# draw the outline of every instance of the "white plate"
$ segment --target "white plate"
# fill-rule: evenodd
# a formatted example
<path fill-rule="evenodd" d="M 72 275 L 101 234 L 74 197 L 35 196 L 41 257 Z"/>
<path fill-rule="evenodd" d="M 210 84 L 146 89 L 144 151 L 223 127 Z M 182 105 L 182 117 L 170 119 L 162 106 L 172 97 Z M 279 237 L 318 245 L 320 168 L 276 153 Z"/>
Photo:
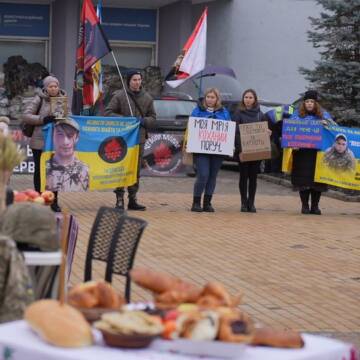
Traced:
<path fill-rule="evenodd" d="M 218 341 L 196 341 L 184 339 L 170 340 L 165 340 L 157 339 L 151 344 L 150 348 L 154 350 L 161 351 L 183 354 L 187 355 L 200 356 L 217 357 L 229 359 L 238 359 L 245 350 L 246 346 L 245 344 L 230 343 Z"/>

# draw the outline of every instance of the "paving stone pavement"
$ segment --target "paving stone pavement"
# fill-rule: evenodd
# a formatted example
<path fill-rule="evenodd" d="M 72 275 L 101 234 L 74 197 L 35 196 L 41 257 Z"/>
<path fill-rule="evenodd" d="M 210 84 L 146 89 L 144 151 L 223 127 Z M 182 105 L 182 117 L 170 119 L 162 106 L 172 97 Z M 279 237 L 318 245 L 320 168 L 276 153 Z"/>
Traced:
<path fill-rule="evenodd" d="M 350 203 L 326 197 L 321 198 L 322 216 L 300 215 L 298 194 L 287 188 L 259 180 L 257 200 L 258 214 L 239 213 L 240 201 L 237 187 L 238 175 L 235 171 L 221 171 L 213 203 L 216 213 L 193 213 L 189 211 L 192 198 L 193 178 L 142 178 L 139 201 L 149 207 L 146 212 L 130 213 L 149 222 L 141 240 L 134 265 L 143 265 L 179 276 L 201 285 L 210 280 L 220 281 L 234 294 L 243 293 L 243 307 L 259 322 L 274 326 L 330 336 L 352 342 L 360 348 L 360 203 Z M 60 203 L 75 215 L 80 225 L 80 229 L 71 279 L 72 284 L 82 281 L 87 243 L 97 209 L 101 206 L 113 206 L 114 194 L 110 192 L 94 192 L 90 193 L 66 193 L 60 195 Z M 31 186 L 31 176 L 12 176 L 12 186 L 20 190 Z M 132 300 L 150 300 L 152 296 L 136 286 L 132 287 Z M 95 277 L 102 277 L 104 268 L 97 263 L 94 269 Z M 122 291 L 124 282 L 116 278 L 114 285 Z"/>

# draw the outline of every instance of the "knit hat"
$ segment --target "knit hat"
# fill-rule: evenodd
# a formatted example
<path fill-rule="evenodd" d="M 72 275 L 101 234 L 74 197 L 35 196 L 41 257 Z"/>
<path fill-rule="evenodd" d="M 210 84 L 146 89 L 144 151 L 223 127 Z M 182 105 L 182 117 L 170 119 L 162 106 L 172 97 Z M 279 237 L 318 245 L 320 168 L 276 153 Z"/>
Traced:
<path fill-rule="evenodd" d="M 317 101 L 318 101 L 318 94 L 316 90 L 309 90 L 305 92 L 303 99 L 305 101 L 311 99 Z"/>
<path fill-rule="evenodd" d="M 55 77 L 50 75 L 46 77 L 43 80 L 43 88 L 45 88 L 45 89 L 53 82 L 55 82 L 59 87 L 59 80 Z"/>
<path fill-rule="evenodd" d="M 142 79 L 142 74 L 139 70 L 133 69 L 131 69 L 127 72 L 127 76 L 126 81 L 128 88 L 129 86 L 129 85 L 131 78 L 135 75 L 140 75 Z"/>

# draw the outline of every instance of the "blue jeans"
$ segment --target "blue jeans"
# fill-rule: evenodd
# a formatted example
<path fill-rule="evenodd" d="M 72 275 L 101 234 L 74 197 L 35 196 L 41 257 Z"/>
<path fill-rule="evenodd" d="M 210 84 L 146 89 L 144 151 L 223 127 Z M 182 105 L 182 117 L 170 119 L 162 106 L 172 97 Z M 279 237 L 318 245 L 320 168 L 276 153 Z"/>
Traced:
<path fill-rule="evenodd" d="M 196 180 L 194 186 L 194 197 L 201 197 L 202 193 L 205 192 L 205 195 L 213 195 L 216 185 L 216 181 L 217 175 L 221 167 L 223 159 L 223 156 L 219 155 L 199 154 L 194 154 L 194 159 L 196 166 L 196 171 L 197 175 Z"/>

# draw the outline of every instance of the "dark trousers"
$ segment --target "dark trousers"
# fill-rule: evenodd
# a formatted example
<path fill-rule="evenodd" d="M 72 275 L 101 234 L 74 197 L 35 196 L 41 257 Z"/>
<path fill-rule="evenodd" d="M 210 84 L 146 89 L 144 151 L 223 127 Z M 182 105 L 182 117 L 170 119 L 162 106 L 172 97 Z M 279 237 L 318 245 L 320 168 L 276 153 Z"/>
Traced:
<path fill-rule="evenodd" d="M 213 195 L 216 185 L 216 181 L 217 175 L 221 167 L 223 161 L 223 157 L 218 155 L 200 154 L 194 154 L 194 161 L 196 165 L 196 180 L 194 186 L 194 197 L 201 197 L 203 192 L 207 195 Z"/>
<path fill-rule="evenodd" d="M 239 181 L 239 188 L 241 196 L 241 203 L 247 205 L 247 203 L 252 205 L 254 204 L 257 185 L 257 175 L 259 171 L 260 165 L 260 161 L 251 161 L 247 162 L 239 162 L 239 170 L 240 174 Z"/>
<path fill-rule="evenodd" d="M 140 172 L 142 165 L 142 161 L 144 146 L 144 144 L 141 144 L 139 150 L 138 162 L 137 175 L 137 180 L 135 184 L 127 187 L 128 193 L 128 197 L 132 199 L 136 199 L 137 191 L 138 193 L 139 187 Z M 124 196 L 125 191 L 125 187 L 117 187 L 114 192 L 119 195 Z"/>
<path fill-rule="evenodd" d="M 34 164 L 34 173 L 33 177 L 34 189 L 38 192 L 40 192 L 41 183 L 40 164 L 40 159 L 42 152 L 42 150 L 34 149 L 32 149 Z"/>

